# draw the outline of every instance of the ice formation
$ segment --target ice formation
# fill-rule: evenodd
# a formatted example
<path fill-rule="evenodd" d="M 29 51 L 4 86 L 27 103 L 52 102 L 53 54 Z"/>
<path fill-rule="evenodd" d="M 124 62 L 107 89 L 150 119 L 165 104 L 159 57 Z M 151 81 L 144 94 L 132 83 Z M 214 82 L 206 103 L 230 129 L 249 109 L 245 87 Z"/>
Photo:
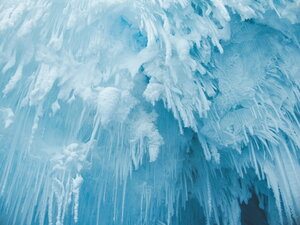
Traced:
<path fill-rule="evenodd" d="M 1 0 L 0 5 L 0 205 L 0 225 L 122 225 L 241 225 L 293 225 L 300 224 L 300 57 L 300 0 Z"/>

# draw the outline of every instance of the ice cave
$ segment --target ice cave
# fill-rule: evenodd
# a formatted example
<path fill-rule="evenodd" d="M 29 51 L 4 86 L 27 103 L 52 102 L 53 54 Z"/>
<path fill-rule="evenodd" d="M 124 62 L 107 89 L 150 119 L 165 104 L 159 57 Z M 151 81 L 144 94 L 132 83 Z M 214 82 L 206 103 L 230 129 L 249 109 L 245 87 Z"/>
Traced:
<path fill-rule="evenodd" d="M 0 0 L 0 225 L 300 225 L 300 0 Z"/>

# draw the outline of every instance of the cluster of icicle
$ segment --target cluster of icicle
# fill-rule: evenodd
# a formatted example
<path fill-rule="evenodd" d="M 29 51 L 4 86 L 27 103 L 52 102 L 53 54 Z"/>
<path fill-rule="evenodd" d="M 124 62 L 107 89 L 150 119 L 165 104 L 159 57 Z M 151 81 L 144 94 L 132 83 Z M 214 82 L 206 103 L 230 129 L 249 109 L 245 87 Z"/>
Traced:
<path fill-rule="evenodd" d="M 72 224 L 89 225 L 164 225 L 194 225 L 198 224 L 241 225 L 241 208 L 255 195 L 270 225 L 292 225 L 300 222 L 300 88 L 300 0 L 81 0 L 2 0 L 0 6 L 0 225 L 68 225 Z"/>

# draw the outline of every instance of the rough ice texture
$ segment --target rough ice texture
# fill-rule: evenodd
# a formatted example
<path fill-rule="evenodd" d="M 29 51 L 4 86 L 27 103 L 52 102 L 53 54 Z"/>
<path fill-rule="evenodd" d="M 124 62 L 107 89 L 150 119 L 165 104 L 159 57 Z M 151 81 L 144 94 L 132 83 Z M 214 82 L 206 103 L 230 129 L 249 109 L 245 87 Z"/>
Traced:
<path fill-rule="evenodd" d="M 299 100 L 300 62 L 300 0 L 80 0 L 2 0 L 0 7 L 0 225 L 60 225 L 64 224 L 97 225 L 123 224 L 130 225 L 192 225 L 197 224 L 238 225 L 253 220 L 256 224 L 285 225 L 300 224 L 300 104 Z"/>

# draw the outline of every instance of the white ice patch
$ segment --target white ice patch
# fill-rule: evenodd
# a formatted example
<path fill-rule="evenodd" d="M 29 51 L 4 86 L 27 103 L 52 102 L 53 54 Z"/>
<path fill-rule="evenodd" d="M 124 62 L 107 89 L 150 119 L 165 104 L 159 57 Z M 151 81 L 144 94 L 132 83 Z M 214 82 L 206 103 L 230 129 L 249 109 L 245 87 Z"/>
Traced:
<path fill-rule="evenodd" d="M 149 157 L 149 161 L 153 163 L 157 159 L 159 154 L 159 150 L 163 143 L 163 139 L 160 134 L 155 124 L 156 119 L 157 115 L 154 113 L 148 114 L 143 111 L 140 111 L 138 117 L 135 121 L 132 127 L 132 137 L 130 141 L 131 145 L 131 150 L 132 158 L 135 168 L 138 168 L 138 166 L 142 161 L 145 151 L 148 150 Z"/>
<path fill-rule="evenodd" d="M 3 125 L 4 123 L 4 128 L 7 128 L 13 123 L 14 119 L 14 113 L 11 108 L 0 108 L 0 117 L 2 121 Z"/>

